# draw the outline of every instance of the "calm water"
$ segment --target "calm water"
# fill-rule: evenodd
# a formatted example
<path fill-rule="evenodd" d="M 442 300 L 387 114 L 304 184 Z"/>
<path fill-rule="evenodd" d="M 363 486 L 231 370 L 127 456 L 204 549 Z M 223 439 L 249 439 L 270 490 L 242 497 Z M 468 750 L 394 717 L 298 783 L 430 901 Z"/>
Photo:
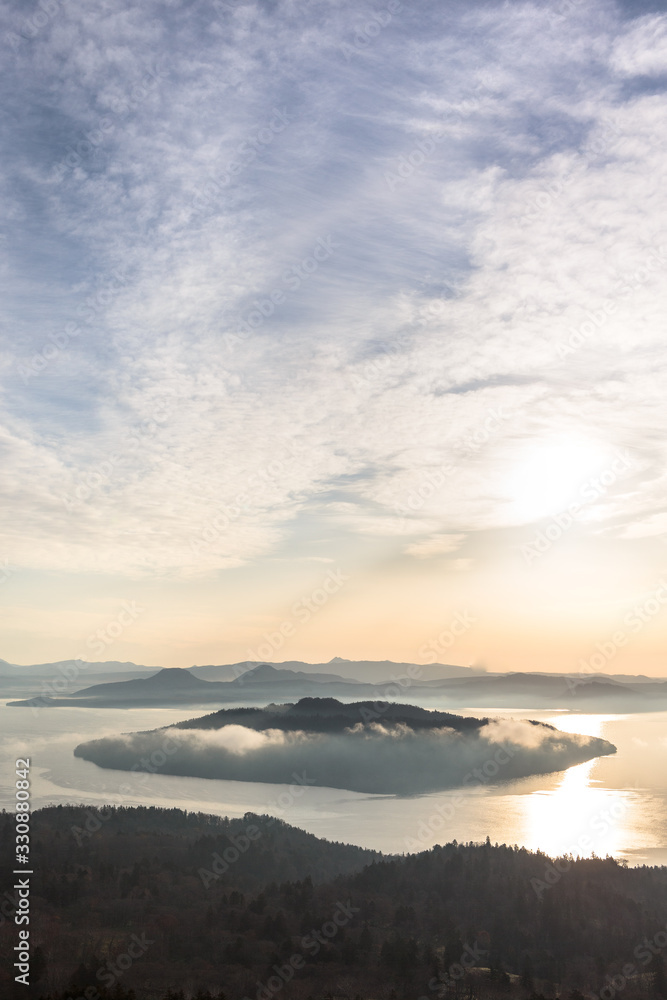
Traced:
<path fill-rule="evenodd" d="M 155 804 L 236 816 L 248 811 L 272 813 L 319 836 L 374 848 L 390 853 L 425 849 L 436 843 L 485 839 L 541 849 L 549 854 L 614 855 L 632 864 L 667 864 L 667 712 L 637 715 L 576 715 L 541 711 L 480 709 L 460 710 L 460 714 L 505 716 L 545 720 L 565 731 L 601 736 L 616 745 L 619 753 L 552 774 L 405 799 L 310 787 L 294 797 L 285 786 L 199 779 L 107 770 L 72 756 L 76 743 L 107 734 L 155 728 L 198 715 L 198 709 L 91 710 L 67 708 L 31 710 L 8 708 L 3 701 L 0 705 L 0 786 L 3 807 L 12 807 L 14 760 L 24 755 L 31 757 L 33 809 L 49 803 L 122 804 Z"/>

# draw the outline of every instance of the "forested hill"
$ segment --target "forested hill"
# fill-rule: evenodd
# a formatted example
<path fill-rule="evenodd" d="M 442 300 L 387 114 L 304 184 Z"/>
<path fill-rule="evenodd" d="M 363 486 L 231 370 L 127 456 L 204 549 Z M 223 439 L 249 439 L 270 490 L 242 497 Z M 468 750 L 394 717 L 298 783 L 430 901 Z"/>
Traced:
<path fill-rule="evenodd" d="M 363 701 L 346 704 L 334 698 L 304 697 L 294 704 L 270 705 L 264 708 L 248 708 L 222 709 L 210 714 L 175 724 L 174 728 L 217 729 L 229 725 L 240 725 L 257 730 L 278 729 L 285 731 L 303 730 L 311 732 L 340 733 L 354 725 L 380 722 L 385 726 L 407 725 L 414 730 L 448 727 L 456 731 L 467 732 L 475 731 L 488 724 L 488 719 L 477 719 L 400 703 Z"/>
<path fill-rule="evenodd" d="M 629 869 L 611 859 L 551 860 L 517 847 L 452 843 L 408 857 L 385 858 L 351 847 L 320 840 L 279 821 L 252 815 L 233 821 L 173 810 L 117 809 L 100 813 L 81 807 L 56 807 L 35 812 L 33 854 L 39 874 L 33 885 L 31 929 L 41 975 L 37 988 L 15 995 L 63 997 L 106 998 L 103 988 L 136 990 L 137 1000 L 160 999 L 170 990 L 223 992 L 228 1000 L 268 1000 L 277 995 L 294 1000 L 332 996 L 364 1000 L 434 1000 L 445 995 L 464 1000 L 507 1000 L 562 996 L 577 1000 L 578 993 L 604 1000 L 647 1000 L 665 996 L 663 956 L 667 945 L 667 868 Z M 0 932 L 6 978 L 16 927 L 5 919 Z M 5 844 L 13 832 L 13 818 L 3 814 L 0 825 Z M 1 996 L 13 997 L 10 978 L 0 984 Z M 140 951 L 127 964 L 133 940 Z M 9 869 L 3 871 L 6 886 L 13 885 Z"/>
<path fill-rule="evenodd" d="M 87 807 L 59 805 L 39 810 L 33 814 L 33 851 L 43 850 L 50 869 L 60 864 L 112 864 L 120 870 L 130 861 L 134 864 L 144 858 L 156 858 L 180 872 L 208 863 L 215 851 L 228 848 L 236 838 L 243 838 L 252 822 L 261 831 L 234 862 L 234 884 L 245 891 L 253 891 L 271 881 L 297 880 L 309 877 L 316 881 L 328 881 L 341 874 L 359 870 L 372 861 L 383 857 L 380 852 L 322 839 L 271 816 L 230 818 L 172 808 L 140 807 Z M 11 826 L 13 815 L 2 812 L 3 835 L 8 817 Z M 296 785 L 292 791 L 296 798 L 300 789 Z"/>

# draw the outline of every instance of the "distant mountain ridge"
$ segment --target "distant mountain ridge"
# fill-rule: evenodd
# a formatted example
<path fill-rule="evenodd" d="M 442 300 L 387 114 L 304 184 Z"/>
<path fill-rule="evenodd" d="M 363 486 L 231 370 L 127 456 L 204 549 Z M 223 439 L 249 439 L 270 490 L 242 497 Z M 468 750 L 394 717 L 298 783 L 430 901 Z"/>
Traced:
<path fill-rule="evenodd" d="M 84 661 L 76 659 L 71 659 L 27 665 L 13 664 L 0 658 L 0 677 L 21 675 L 44 676 L 51 675 L 58 672 L 60 668 L 67 668 L 74 667 L 83 671 L 88 674 L 95 673 L 115 672 L 119 673 L 141 671 L 151 671 L 159 670 L 160 666 L 151 666 L 139 665 L 129 661 Z"/>
<path fill-rule="evenodd" d="M 318 683 L 332 682 L 334 683 L 343 682 L 347 684 L 356 684 L 361 682 L 334 674 L 322 673 L 312 674 L 305 672 L 279 668 L 267 663 L 262 663 L 257 666 L 246 671 L 228 683 L 241 687 L 251 683 L 273 683 L 281 681 L 314 681 Z M 195 677 L 201 676 L 192 668 L 190 672 Z"/>
<path fill-rule="evenodd" d="M 57 675 L 73 667 L 84 677 L 106 673 L 151 675 L 162 669 L 184 669 L 203 680 L 232 680 L 259 665 L 306 675 L 327 675 L 341 679 L 375 683 L 389 681 L 393 675 L 418 667 L 420 680 L 510 676 L 515 673 L 543 677 L 564 677 L 568 672 L 540 671 L 490 671 L 468 666 L 441 663 L 425 664 L 386 660 L 352 660 L 336 656 L 326 662 L 311 662 L 297 660 L 277 661 L 240 661 L 224 664 L 209 664 L 164 668 L 160 665 L 143 665 L 128 661 L 87 661 L 72 659 L 32 664 L 15 664 L 0 658 L 0 678 L 13 677 L 36 677 Z M 667 681 L 667 677 L 652 677 L 642 674 L 606 674 L 600 671 L 595 678 L 625 683 L 652 683 Z M 348 675 L 357 672 L 357 677 Z"/>
<path fill-rule="evenodd" d="M 393 675 L 405 674 L 409 668 L 413 670 L 418 666 L 420 678 L 426 680 L 437 678 L 476 676 L 483 672 L 475 668 L 451 664 L 418 664 L 385 660 L 376 661 L 366 660 L 351 660 L 336 656 L 329 661 L 312 663 L 296 660 L 291 660 L 280 662 L 270 662 L 270 666 L 282 670 L 288 670 L 309 675 L 328 675 L 333 667 L 336 673 L 332 675 L 346 680 L 373 683 L 389 682 Z M 234 664 L 216 665 L 195 665 L 190 668 L 198 677 L 209 680 L 222 680 L 231 679 L 259 664 L 265 665 L 266 661 L 242 661 Z"/>
<path fill-rule="evenodd" d="M 163 668 L 156 673 L 146 678 L 133 679 L 95 685 L 84 689 L 77 693 L 83 697 L 103 697 L 107 694 L 113 696 L 126 693 L 129 697 L 146 692 L 151 696 L 156 692 L 165 691 L 175 693 L 188 692 L 207 689 L 208 682 L 201 680 L 184 668 Z"/>
<path fill-rule="evenodd" d="M 377 694 L 375 687 L 332 675 L 310 675 L 290 670 L 280 670 L 268 664 L 261 664 L 256 667 L 245 671 L 233 680 L 223 681 L 206 681 L 186 668 L 163 668 L 150 676 L 93 685 L 59 697 L 40 696 L 9 703 L 13 707 L 57 705 L 87 707 L 131 707 L 135 705 L 204 704 L 208 702 L 242 701 L 246 700 L 265 701 L 276 695 L 300 696 L 306 693 L 326 694 L 333 692 L 340 694 L 352 690 L 356 693 Z"/>
<path fill-rule="evenodd" d="M 8 703 L 15 707 L 40 706 L 118 707 L 242 703 L 264 703 L 299 699 L 311 695 L 353 700 L 366 697 L 381 700 L 404 700 L 408 692 L 411 699 L 438 700 L 439 706 L 453 709 L 487 707 L 515 709 L 568 709 L 626 711 L 650 711 L 667 704 L 667 681 L 643 677 L 632 684 L 615 677 L 536 673 L 470 673 L 453 676 L 424 677 L 422 665 L 378 661 L 373 664 L 374 672 L 381 668 L 389 670 L 375 683 L 322 670 L 304 671 L 293 668 L 310 665 L 288 660 L 287 664 L 245 663 L 225 666 L 226 680 L 215 680 L 200 676 L 207 668 L 170 667 L 141 672 L 136 677 L 127 669 L 119 677 L 101 674 L 101 683 L 86 684 L 86 664 L 78 664 L 74 671 L 60 670 L 54 679 L 66 678 L 67 684 L 56 685 L 42 675 L 35 675 L 30 683 L 8 684 L 6 692 L 31 696 Z M 362 667 L 371 661 L 344 661 L 337 657 L 333 662 Z M 430 669 L 450 670 L 447 665 L 431 665 Z"/>
<path fill-rule="evenodd" d="M 272 667 L 277 670 L 292 671 L 296 676 L 291 679 L 345 681 L 350 684 L 389 682 L 392 675 L 402 675 L 418 666 L 419 678 L 426 679 L 466 676 L 476 673 L 472 668 L 448 664 L 419 665 L 386 661 L 354 661 L 335 657 L 327 663 L 310 663 L 295 660 L 268 664 L 264 661 L 243 661 L 227 664 L 214 664 L 164 669 L 188 669 L 194 677 L 209 681 L 231 681 L 249 674 L 251 670 L 259 665 Z M 4 692 L 6 696 L 12 694 L 52 695 L 57 691 L 68 694 L 90 685 L 93 678 L 102 683 L 133 679 L 147 679 L 161 669 L 159 665 L 151 667 L 130 662 L 110 661 L 86 661 L 71 659 L 59 661 L 21 666 L 0 659 L 0 695 Z M 342 669 L 343 673 L 332 672 L 332 667 Z M 64 689 L 61 678 L 65 678 L 67 684 Z"/>

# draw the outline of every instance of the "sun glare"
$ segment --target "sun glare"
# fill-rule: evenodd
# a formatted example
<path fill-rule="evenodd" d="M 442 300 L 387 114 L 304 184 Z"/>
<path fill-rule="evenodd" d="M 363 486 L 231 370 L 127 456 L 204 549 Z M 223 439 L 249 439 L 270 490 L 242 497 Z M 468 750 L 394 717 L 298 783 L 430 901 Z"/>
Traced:
<path fill-rule="evenodd" d="M 527 521 L 538 520 L 567 509 L 570 504 L 577 503 L 584 504 L 594 498 L 595 487 L 591 481 L 609 465 L 613 459 L 610 450 L 593 442 L 579 439 L 556 439 L 528 447 L 514 463 L 506 482 L 505 489 L 513 511 L 517 518 Z"/>

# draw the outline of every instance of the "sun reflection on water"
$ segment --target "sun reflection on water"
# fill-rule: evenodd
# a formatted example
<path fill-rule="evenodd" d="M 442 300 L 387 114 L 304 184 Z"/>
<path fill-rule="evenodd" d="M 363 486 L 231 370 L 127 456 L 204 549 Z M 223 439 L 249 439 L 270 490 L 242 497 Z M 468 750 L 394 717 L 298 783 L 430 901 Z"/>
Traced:
<path fill-rule="evenodd" d="M 525 841 L 539 847 L 550 856 L 569 854 L 587 856 L 594 854 L 602 856 L 619 854 L 627 842 L 628 821 L 635 805 L 636 794 L 631 791 L 599 787 L 596 775 L 599 765 L 599 758 L 567 768 L 554 788 L 537 790 L 525 796 Z M 606 722 L 617 716 L 558 716 L 547 721 L 563 731 L 604 738 Z"/>

